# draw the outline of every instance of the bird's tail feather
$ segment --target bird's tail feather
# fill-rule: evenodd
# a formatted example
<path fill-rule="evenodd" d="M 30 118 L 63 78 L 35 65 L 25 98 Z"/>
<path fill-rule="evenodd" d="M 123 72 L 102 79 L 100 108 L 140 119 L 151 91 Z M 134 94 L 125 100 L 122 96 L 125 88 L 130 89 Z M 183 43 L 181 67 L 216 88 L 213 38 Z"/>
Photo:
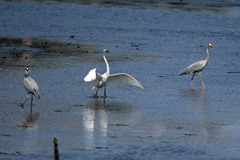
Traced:
<path fill-rule="evenodd" d="M 40 93 L 38 92 L 34 92 L 35 97 L 38 99 L 40 99 Z"/>

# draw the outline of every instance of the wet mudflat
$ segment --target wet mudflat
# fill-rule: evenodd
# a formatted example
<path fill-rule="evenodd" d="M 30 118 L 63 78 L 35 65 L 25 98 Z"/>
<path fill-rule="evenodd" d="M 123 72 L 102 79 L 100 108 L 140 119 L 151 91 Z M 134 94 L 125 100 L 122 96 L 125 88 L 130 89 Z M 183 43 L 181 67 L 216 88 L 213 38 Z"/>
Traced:
<path fill-rule="evenodd" d="M 0 159 L 53 159 L 53 137 L 57 136 L 59 144 L 60 159 L 233 159 L 239 159 L 240 114 L 240 84 L 239 48 L 240 40 L 240 16 L 239 3 L 230 1 L 218 2 L 209 1 L 201 4 L 197 1 L 189 3 L 158 3 L 118 1 L 118 3 L 100 3 L 89 1 L 71 1 L 71 3 L 55 1 L 34 1 L 28 2 L 0 1 L 0 8 L 0 102 Z M 111 73 L 125 72 L 133 76 L 144 86 L 144 90 L 128 85 L 107 88 L 107 93 L 110 97 L 105 99 L 93 97 L 94 91 L 83 80 L 91 68 L 97 68 L 99 73 L 104 73 L 106 69 L 102 56 L 104 47 L 110 51 L 105 55 L 109 62 Z M 209 42 L 215 47 L 210 50 L 210 63 L 201 74 L 206 88 L 202 88 L 198 75 L 194 78 L 192 91 L 190 87 L 191 75 L 178 76 L 179 71 L 196 61 L 206 58 L 205 47 Z M 24 66 L 29 66 L 31 77 L 35 79 L 39 86 L 42 99 L 33 101 L 33 112 L 30 114 L 30 101 L 26 104 L 24 110 L 16 106 L 25 100 L 27 95 L 23 86 Z M 103 96 L 103 88 L 98 95 Z"/>

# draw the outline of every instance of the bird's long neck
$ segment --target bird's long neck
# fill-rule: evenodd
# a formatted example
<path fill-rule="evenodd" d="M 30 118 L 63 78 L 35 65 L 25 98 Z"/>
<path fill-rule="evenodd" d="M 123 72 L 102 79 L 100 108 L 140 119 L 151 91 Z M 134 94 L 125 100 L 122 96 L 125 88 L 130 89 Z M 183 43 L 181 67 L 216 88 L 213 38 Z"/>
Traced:
<path fill-rule="evenodd" d="M 207 56 L 206 61 L 208 65 L 209 62 L 210 55 L 209 52 L 209 47 L 207 45 L 206 50 Z"/>
<path fill-rule="evenodd" d="M 108 63 L 106 58 L 105 57 L 104 55 L 103 57 L 106 64 L 107 71 L 106 71 L 105 75 L 108 76 L 110 75 L 110 71 Z"/>
<path fill-rule="evenodd" d="M 29 75 L 29 73 L 27 72 L 25 72 L 24 76 L 26 79 Z"/>

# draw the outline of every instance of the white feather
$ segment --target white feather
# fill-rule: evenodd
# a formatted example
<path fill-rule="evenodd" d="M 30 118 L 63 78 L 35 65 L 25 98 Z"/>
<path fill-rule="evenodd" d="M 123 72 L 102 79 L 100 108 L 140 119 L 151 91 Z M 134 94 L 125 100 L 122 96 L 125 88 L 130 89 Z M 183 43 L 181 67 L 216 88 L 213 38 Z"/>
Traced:
<path fill-rule="evenodd" d="M 84 79 L 85 82 L 91 82 L 95 80 L 96 80 L 97 74 L 96 68 L 91 70 L 90 70 L 88 74 Z"/>
<path fill-rule="evenodd" d="M 119 85 L 125 83 L 125 84 L 129 84 L 137 86 L 143 89 L 144 89 L 143 87 L 136 79 L 129 75 L 125 73 L 121 73 L 117 74 L 113 74 L 109 76 L 107 80 L 107 84 L 108 86 L 111 85 Z"/>

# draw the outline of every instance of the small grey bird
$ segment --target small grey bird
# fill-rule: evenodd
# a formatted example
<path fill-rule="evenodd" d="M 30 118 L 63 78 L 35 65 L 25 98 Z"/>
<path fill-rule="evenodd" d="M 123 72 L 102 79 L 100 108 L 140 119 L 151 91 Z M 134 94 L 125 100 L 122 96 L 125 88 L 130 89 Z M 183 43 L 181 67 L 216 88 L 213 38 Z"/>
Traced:
<path fill-rule="evenodd" d="M 40 99 L 39 87 L 38 86 L 34 79 L 32 79 L 29 75 L 29 71 L 28 67 L 25 68 L 24 81 L 24 86 L 27 92 L 27 99 L 21 104 L 20 105 L 23 109 L 24 107 L 24 105 L 29 98 L 29 94 L 33 95 L 32 96 L 31 97 L 31 110 L 32 112 L 32 108 L 33 96 L 34 95 L 37 99 Z"/>
<path fill-rule="evenodd" d="M 214 47 L 210 44 L 210 42 L 206 48 L 207 58 L 204 60 L 199 61 L 192 64 L 185 69 L 180 72 L 179 75 L 181 75 L 193 73 L 193 75 L 191 79 L 191 89 L 193 84 L 193 79 L 195 75 L 195 73 L 199 72 L 197 73 L 199 73 L 200 80 L 204 88 L 204 84 L 201 77 L 201 71 L 208 65 L 209 61 L 209 50 L 208 52 L 209 47 Z"/>

